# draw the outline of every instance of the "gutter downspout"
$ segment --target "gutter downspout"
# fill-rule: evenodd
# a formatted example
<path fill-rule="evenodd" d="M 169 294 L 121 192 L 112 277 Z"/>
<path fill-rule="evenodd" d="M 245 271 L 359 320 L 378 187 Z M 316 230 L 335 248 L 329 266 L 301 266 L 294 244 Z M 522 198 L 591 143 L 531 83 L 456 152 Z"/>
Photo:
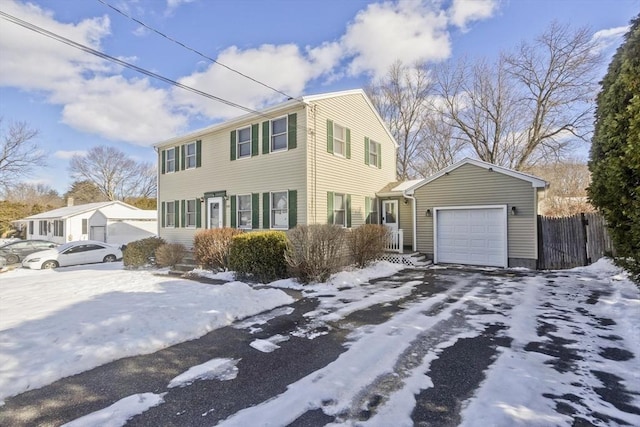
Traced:
<path fill-rule="evenodd" d="M 161 172 L 160 168 L 162 167 L 161 164 L 162 160 L 158 161 L 158 156 L 160 152 L 159 147 L 155 146 L 153 148 L 156 155 L 157 168 L 156 175 L 156 221 L 157 219 L 156 235 L 160 238 L 162 212 L 160 211 L 162 206 L 160 202 L 159 195 L 160 190 L 159 185 L 159 181 Z"/>
<path fill-rule="evenodd" d="M 413 224 L 412 237 L 412 248 L 413 252 L 416 252 L 417 244 L 416 237 L 417 239 L 417 201 L 413 195 L 406 194 L 403 190 L 403 197 L 407 198 L 411 200 L 412 200 L 413 212 L 413 216 L 412 220 Z"/>

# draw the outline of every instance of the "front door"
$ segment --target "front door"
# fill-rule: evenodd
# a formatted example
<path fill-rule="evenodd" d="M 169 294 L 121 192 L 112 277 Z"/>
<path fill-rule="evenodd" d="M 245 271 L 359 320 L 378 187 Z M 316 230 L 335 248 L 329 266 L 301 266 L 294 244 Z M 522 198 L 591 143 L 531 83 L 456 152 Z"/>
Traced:
<path fill-rule="evenodd" d="M 382 204 L 382 223 L 392 230 L 394 232 L 398 231 L 398 200 L 384 200 Z"/>
<path fill-rule="evenodd" d="M 223 228 L 223 201 L 222 197 L 214 197 L 208 199 L 208 207 L 207 224 L 207 228 Z"/>

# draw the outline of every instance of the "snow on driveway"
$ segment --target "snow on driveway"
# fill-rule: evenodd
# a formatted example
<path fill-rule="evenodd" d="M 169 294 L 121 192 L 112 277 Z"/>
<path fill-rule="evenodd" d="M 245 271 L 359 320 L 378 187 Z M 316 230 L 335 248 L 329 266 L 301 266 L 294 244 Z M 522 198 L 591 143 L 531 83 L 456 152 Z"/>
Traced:
<path fill-rule="evenodd" d="M 20 269 L 4 273 L 0 277 L 0 399 L 48 384 L 60 378 L 75 374 L 123 357 L 151 353 L 174 344 L 199 337 L 213 330 L 230 324 L 236 320 L 290 303 L 294 300 L 284 292 L 277 289 L 254 289 L 242 282 L 231 282 L 221 286 L 208 285 L 173 277 L 155 275 L 148 271 L 123 270 L 122 262 L 39 271 Z"/>

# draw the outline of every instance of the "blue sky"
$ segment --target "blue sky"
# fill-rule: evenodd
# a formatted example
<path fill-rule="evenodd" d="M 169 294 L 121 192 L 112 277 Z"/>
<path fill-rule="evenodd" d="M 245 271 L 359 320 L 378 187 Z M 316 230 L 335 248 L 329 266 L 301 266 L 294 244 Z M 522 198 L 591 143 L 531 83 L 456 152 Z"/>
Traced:
<path fill-rule="evenodd" d="M 360 0 L 235 0 L 102 0 L 146 24 L 223 63 L 294 97 L 361 87 L 383 74 L 396 59 L 410 64 L 416 61 L 438 62 L 466 55 L 491 57 L 541 33 L 553 20 L 576 27 L 589 26 L 598 36 L 609 56 L 621 42 L 628 22 L 640 12 L 640 0 L 417 0 L 377 2 Z M 48 167 L 39 170 L 30 181 L 47 184 L 63 194 L 71 182 L 67 168 L 70 157 L 100 145 L 113 146 L 139 160 L 155 162 L 153 143 L 245 113 L 105 61 L 0 19 L 0 114 L 6 122 L 25 121 L 40 131 L 38 142 L 48 154 Z M 103 52 L 208 93 L 256 109 L 285 100 L 283 96 L 227 70 L 151 32 L 97 0 L 0 0 L 0 10 Z"/>

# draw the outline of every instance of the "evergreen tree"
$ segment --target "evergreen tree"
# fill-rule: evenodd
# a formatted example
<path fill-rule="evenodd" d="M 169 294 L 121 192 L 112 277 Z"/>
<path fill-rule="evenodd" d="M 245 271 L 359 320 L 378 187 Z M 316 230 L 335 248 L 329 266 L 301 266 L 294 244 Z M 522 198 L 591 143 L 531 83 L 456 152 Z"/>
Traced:
<path fill-rule="evenodd" d="M 590 200 L 602 213 L 608 223 L 617 254 L 616 262 L 628 270 L 636 281 L 640 282 L 640 15 L 634 19 L 622 45 L 617 50 L 610 64 L 606 75 L 601 83 L 602 87 L 597 99 L 596 120 L 590 155 L 589 167 L 592 174 L 592 181 L 588 191 Z"/>

